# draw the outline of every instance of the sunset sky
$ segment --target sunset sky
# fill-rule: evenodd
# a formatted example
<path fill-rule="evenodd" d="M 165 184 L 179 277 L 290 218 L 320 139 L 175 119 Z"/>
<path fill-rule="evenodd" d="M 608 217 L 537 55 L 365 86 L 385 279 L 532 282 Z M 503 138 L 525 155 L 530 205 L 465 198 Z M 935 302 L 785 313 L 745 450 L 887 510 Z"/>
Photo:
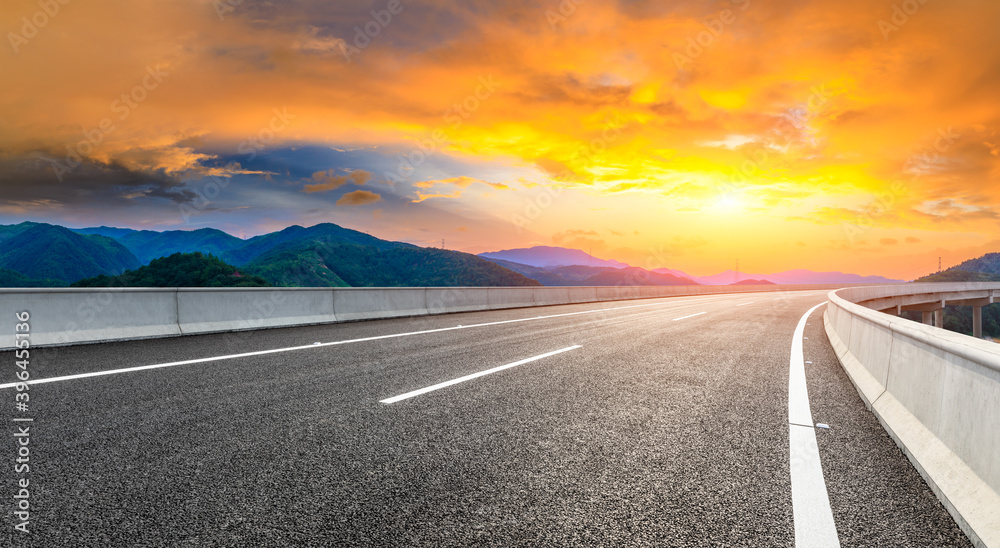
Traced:
<path fill-rule="evenodd" d="M 150 0 L 45 0 L 2 2 L 0 68 L 0 224 L 39 220 L 74 227 L 103 225 L 160 230 L 213 227 L 246 237 L 290 226 L 331 222 L 386 238 L 477 253 L 533 245 L 561 245 L 649 268 L 668 267 L 703 276 L 734 267 L 764 273 L 796 268 L 842 271 L 910 279 L 933 271 L 941 254 L 946 266 L 1000 248 L 1000 3 L 993 0 L 691 1 L 633 0 L 496 1 Z"/>

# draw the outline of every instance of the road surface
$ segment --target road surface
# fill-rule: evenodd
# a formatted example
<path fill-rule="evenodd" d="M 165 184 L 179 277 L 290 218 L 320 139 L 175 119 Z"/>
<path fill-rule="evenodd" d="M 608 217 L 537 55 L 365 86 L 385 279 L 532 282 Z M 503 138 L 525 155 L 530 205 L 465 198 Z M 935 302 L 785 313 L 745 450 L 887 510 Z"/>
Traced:
<path fill-rule="evenodd" d="M 15 437 L 6 444 L 0 491 L 8 502 L 6 541 L 15 546 L 755 546 L 795 546 L 797 528 L 823 530 L 823 514 L 832 516 L 832 542 L 845 546 L 969 546 L 968 541 L 862 402 L 839 365 L 823 331 L 824 291 L 683 297 L 507 310 L 35 350 L 32 356 L 33 379 L 54 379 L 31 387 L 30 535 L 13 531 Z M 814 422 L 829 425 L 801 431 L 816 438 L 821 489 L 799 477 L 793 506 L 789 409 L 794 333 L 800 322 L 808 403 Z M 0 394 L 13 434 L 14 390 L 5 387 Z M 14 381 L 13 352 L 5 352 L 3 383 Z"/>

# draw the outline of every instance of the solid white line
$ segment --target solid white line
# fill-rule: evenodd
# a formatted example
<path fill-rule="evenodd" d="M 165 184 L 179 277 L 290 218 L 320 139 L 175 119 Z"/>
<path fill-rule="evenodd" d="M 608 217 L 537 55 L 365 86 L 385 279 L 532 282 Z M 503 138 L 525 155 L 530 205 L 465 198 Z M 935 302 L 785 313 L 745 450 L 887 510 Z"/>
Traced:
<path fill-rule="evenodd" d="M 802 339 L 807 318 L 825 302 L 811 308 L 800 320 L 795 330 L 791 348 L 789 378 L 789 433 L 790 465 L 795 543 L 796 547 L 825 548 L 839 548 L 840 544 L 823 474 L 809 403 L 806 382 Z"/>
<path fill-rule="evenodd" d="M 568 347 L 501 366 L 468 375 L 407 393 L 382 400 L 380 400 L 380 403 L 390 404 L 413 397 L 470 380 L 548 357 L 575 349 L 581 348 L 581 344 Z"/>
<path fill-rule="evenodd" d="M 603 308 L 567 313 L 516 319 L 402 333 L 369 337 L 324 343 L 274 349 L 172 362 L 118 369 L 77 374 L 51 378 L 30 379 L 23 384 L 32 385 L 133 372 L 225 360 L 310 349 L 346 344 L 451 331 L 461 329 L 466 329 L 553 318 L 627 309 L 683 303 L 693 300 L 715 301 L 720 299 L 705 299 L 701 297 L 714 297 L 715 295 L 675 298 L 667 297 L 668 301 L 608 308 Z M 0 389 L 12 388 L 22 384 L 19 382 L 0 384 Z M 724 294 L 719 298 L 728 296 Z"/>
<path fill-rule="evenodd" d="M 813 426 L 810 408 L 805 373 L 803 347 L 803 337 L 806 320 L 810 314 L 826 302 L 812 307 L 800 320 L 793 335 L 790 357 L 789 382 L 789 396 L 788 419 L 790 423 Z"/>
<path fill-rule="evenodd" d="M 738 307 L 747 305 L 752 304 L 754 304 L 754 302 L 748 302 L 744 303 L 738 304 L 736 306 Z"/>
<path fill-rule="evenodd" d="M 697 316 L 704 314 L 706 314 L 707 313 L 703 311 L 698 313 L 673 319 L 672 321 L 677 321 Z"/>

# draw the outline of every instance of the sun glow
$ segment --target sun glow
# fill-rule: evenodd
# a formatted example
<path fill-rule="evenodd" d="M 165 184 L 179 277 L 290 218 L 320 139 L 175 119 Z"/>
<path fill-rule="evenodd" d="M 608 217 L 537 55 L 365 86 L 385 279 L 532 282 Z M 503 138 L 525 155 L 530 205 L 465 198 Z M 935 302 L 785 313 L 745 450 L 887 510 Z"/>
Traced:
<path fill-rule="evenodd" d="M 743 204 L 739 197 L 732 193 L 727 193 L 719 198 L 716 205 L 718 209 L 727 212 L 735 212 L 743 209 Z"/>

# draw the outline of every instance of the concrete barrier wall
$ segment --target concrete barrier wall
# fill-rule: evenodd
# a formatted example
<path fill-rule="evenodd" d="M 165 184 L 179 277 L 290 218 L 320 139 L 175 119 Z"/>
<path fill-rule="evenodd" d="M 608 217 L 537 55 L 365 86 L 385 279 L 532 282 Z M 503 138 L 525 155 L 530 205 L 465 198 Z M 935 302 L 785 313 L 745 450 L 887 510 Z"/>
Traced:
<path fill-rule="evenodd" d="M 489 309 L 494 310 L 525 307 L 536 306 L 534 298 L 534 288 L 530 287 L 493 287 L 485 289 L 488 296 Z"/>
<path fill-rule="evenodd" d="M 181 334 L 191 334 L 238 330 L 245 330 L 337 322 L 334 310 L 334 294 L 327 288 L 294 288 L 290 290 L 267 288 L 248 288 L 239 291 L 205 288 L 180 288 L 177 293 L 177 315 Z"/>
<path fill-rule="evenodd" d="M 428 313 L 433 314 L 490 310 L 489 292 L 479 288 L 426 288 L 426 301 Z"/>
<path fill-rule="evenodd" d="M 382 288 L 375 290 L 367 288 L 340 288 L 333 291 L 334 299 L 334 311 L 339 321 L 347 321 L 425 315 L 429 314 L 427 306 L 427 288 Z"/>
<path fill-rule="evenodd" d="M 46 346 L 245 330 L 384 318 L 525 307 L 715 293 L 773 292 L 816 289 L 832 289 L 840 286 L 820 285 L 787 286 L 767 285 L 763 286 L 653 286 L 571 287 L 344 288 L 176 288 L 0 289 L 0 318 L 10 318 L 11 326 L 6 334 L 0 331 L 0 350 L 12 349 L 14 344 L 13 318 L 15 312 L 29 310 L 33 346 Z"/>
<path fill-rule="evenodd" d="M 946 292 L 1000 288 L 1000 284 L 938 284 L 909 284 L 903 287 L 853 288 L 830 292 L 825 320 L 826 330 L 837 355 L 865 402 L 918 470 L 966 534 L 979 546 L 1000 546 L 1000 345 L 874 311 L 852 301 L 875 301 L 889 296 L 910 295 L 915 291 Z"/>
<path fill-rule="evenodd" d="M 9 325 L 0 340 L 0 350 L 13 348 L 15 312 L 29 311 L 30 339 L 32 345 L 55 345 L 180 335 L 176 302 L 177 288 L 124 289 L 116 288 L 79 290 L 73 289 L 0 289 L 0 317 Z"/>

